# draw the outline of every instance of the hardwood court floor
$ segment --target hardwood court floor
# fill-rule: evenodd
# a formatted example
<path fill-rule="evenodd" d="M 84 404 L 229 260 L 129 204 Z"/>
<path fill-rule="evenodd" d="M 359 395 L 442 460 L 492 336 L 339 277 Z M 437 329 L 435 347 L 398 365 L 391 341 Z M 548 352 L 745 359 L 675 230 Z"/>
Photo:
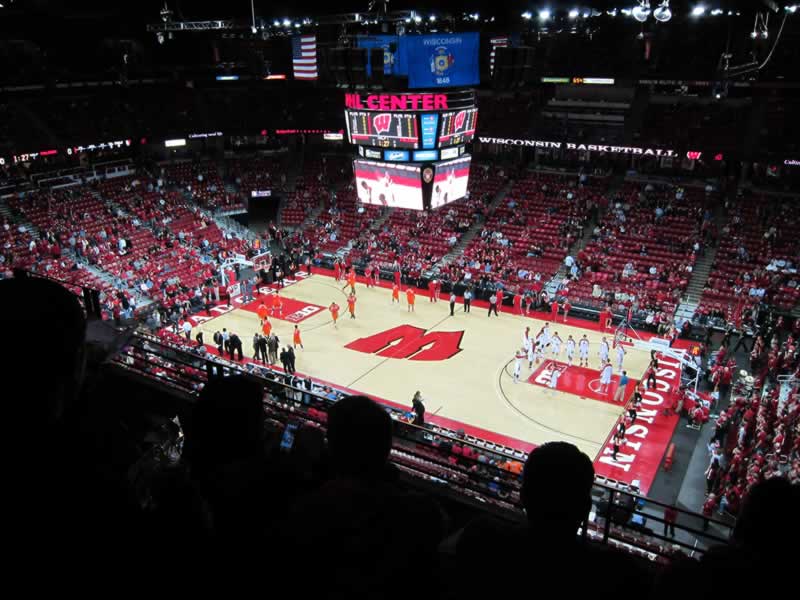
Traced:
<path fill-rule="evenodd" d="M 412 397 L 417 389 L 422 392 L 428 415 L 436 415 L 535 445 L 556 440 L 572 442 L 593 458 L 597 457 L 622 411 L 622 406 L 590 398 L 586 386 L 597 389 L 601 333 L 573 325 L 558 324 L 550 327 L 565 341 L 570 333 L 576 341 L 585 333 L 590 341 L 590 376 L 562 376 L 559 386 L 570 390 L 552 390 L 526 381 L 537 371 L 537 364 L 531 371 L 524 362 L 519 384 L 513 382 L 514 353 L 520 348 L 524 328 L 528 325 L 535 336 L 545 321 L 501 312 L 499 317 L 487 317 L 487 309 L 475 307 L 466 315 L 459 298 L 454 316 L 450 316 L 448 302 L 430 303 L 426 292 L 417 294 L 415 312 L 408 313 L 405 293 L 401 293 L 400 304 L 391 304 L 391 290 L 357 284 L 356 319 L 349 319 L 345 294 L 333 278 L 316 274 L 283 289 L 280 296 L 296 300 L 300 305 L 324 307 L 299 323 L 305 349 L 297 352 L 296 366 L 299 373 L 410 407 Z M 383 356 L 345 347 L 353 344 L 365 346 L 363 339 L 402 325 L 410 325 L 428 332 L 462 332 L 459 351 L 452 357 L 439 360 L 416 360 Z M 246 356 L 252 356 L 251 338 L 259 328 L 258 316 L 251 310 L 239 308 L 199 325 L 207 342 L 215 331 L 224 328 L 237 333 L 242 339 Z M 632 380 L 640 378 L 648 363 L 648 353 L 628 346 L 624 366 Z M 272 318 L 273 328 L 280 338 L 282 346 L 291 342 L 294 323 Z M 334 328 L 328 307 L 335 300 L 342 308 L 338 328 Z M 566 361 L 562 344 L 561 361 Z"/>

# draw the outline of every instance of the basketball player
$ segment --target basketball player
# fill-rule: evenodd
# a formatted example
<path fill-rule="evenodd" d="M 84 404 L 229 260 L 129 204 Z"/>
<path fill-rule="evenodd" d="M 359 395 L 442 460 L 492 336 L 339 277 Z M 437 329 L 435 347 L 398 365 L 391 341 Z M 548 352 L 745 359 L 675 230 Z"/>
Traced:
<path fill-rule="evenodd" d="M 342 289 L 343 292 L 348 286 L 351 288 L 351 294 L 355 295 L 355 288 L 356 278 L 355 267 L 351 267 L 350 271 L 348 272 L 347 279 L 347 283 Z"/>
<path fill-rule="evenodd" d="M 368 288 L 372 286 L 373 281 L 372 276 L 372 268 L 371 264 L 367 264 L 365 268 L 366 287 Z"/>
<path fill-rule="evenodd" d="M 333 320 L 334 327 L 338 329 L 337 322 L 339 315 L 340 306 L 334 301 L 329 307 Z"/>
<path fill-rule="evenodd" d="M 602 365 L 601 372 L 600 380 L 601 386 L 601 394 L 605 394 L 608 393 L 608 389 L 611 382 L 613 372 L 613 368 L 610 362 L 606 362 Z"/>
<path fill-rule="evenodd" d="M 523 347 L 527 350 L 532 341 L 530 335 L 530 327 L 525 327 L 525 329 L 522 336 L 522 341 Z"/>
<path fill-rule="evenodd" d="M 408 312 L 415 312 L 414 308 L 415 306 L 415 293 L 412 288 L 408 288 L 406 292 L 407 300 Z"/>
<path fill-rule="evenodd" d="M 334 266 L 335 282 L 339 282 L 341 278 L 341 265 L 339 259 L 337 258 L 334 262 Z"/>
<path fill-rule="evenodd" d="M 272 301 L 272 312 L 273 316 L 281 315 L 282 303 L 280 296 L 277 291 L 275 291 Z"/>
<path fill-rule="evenodd" d="M 262 301 L 257 308 L 257 313 L 261 322 L 263 322 L 265 318 L 266 319 L 268 314 L 268 310 L 264 303 Z"/>
<path fill-rule="evenodd" d="M 563 372 L 564 371 L 554 364 L 550 374 L 550 379 L 548 385 L 549 389 L 557 389 L 557 385 L 558 379 Z"/>
<path fill-rule="evenodd" d="M 293 343 L 295 350 L 299 345 L 302 351 L 304 349 L 301 338 L 299 327 L 296 323 L 294 327 L 293 339 Z"/>
<path fill-rule="evenodd" d="M 515 356 L 515 360 L 514 373 L 513 380 L 515 384 L 518 383 L 519 379 L 522 361 L 526 358 L 526 351 L 524 347 L 518 350 Z"/>
<path fill-rule="evenodd" d="M 269 337 L 270 333 L 271 333 L 272 327 L 271 323 L 268 318 L 265 318 L 262 323 L 262 330 L 263 334 L 267 337 Z"/>
<path fill-rule="evenodd" d="M 373 275 L 374 279 L 373 286 L 375 287 L 379 286 L 380 280 L 380 268 L 378 265 L 374 265 L 373 268 Z"/>
<path fill-rule="evenodd" d="M 356 297 L 354 292 L 351 292 L 347 299 L 348 305 L 348 309 L 351 315 L 350 319 L 355 319 L 355 309 Z"/>
<path fill-rule="evenodd" d="M 600 344 L 599 351 L 600 362 L 602 366 L 609 361 L 609 348 L 608 343 L 605 337 L 603 337 Z"/>
<path fill-rule="evenodd" d="M 392 303 L 397 302 L 399 305 L 399 286 L 395 283 L 392 288 Z"/>
<path fill-rule="evenodd" d="M 579 349 L 579 366 L 588 368 L 589 346 L 589 342 L 585 333 L 578 343 Z"/>
<path fill-rule="evenodd" d="M 570 334 L 566 343 L 566 356 L 568 364 L 571 366 L 573 361 L 576 345 L 575 341 Z"/>
<path fill-rule="evenodd" d="M 563 322 L 566 323 L 568 314 L 571 309 L 571 305 L 568 299 L 564 301 L 563 308 Z"/>
<path fill-rule="evenodd" d="M 560 337 L 556 331 L 551 339 L 551 348 L 552 354 L 554 358 L 558 358 L 560 354 L 561 347 L 562 341 Z"/>
<path fill-rule="evenodd" d="M 616 361 L 618 370 L 622 373 L 623 367 L 623 363 L 626 352 L 623 346 L 619 343 L 616 348 Z"/>
<path fill-rule="evenodd" d="M 439 282 L 435 279 L 432 279 L 429 284 L 429 302 L 437 302 L 438 291 L 437 287 Z"/>

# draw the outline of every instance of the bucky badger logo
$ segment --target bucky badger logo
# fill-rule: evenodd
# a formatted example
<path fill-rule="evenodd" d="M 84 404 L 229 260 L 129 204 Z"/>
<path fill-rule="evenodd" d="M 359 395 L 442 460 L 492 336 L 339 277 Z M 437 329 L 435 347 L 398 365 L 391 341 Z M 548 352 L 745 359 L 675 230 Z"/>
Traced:
<path fill-rule="evenodd" d="M 379 114 L 373 117 L 373 126 L 375 130 L 378 134 L 388 133 L 390 129 L 392 119 L 390 114 Z"/>

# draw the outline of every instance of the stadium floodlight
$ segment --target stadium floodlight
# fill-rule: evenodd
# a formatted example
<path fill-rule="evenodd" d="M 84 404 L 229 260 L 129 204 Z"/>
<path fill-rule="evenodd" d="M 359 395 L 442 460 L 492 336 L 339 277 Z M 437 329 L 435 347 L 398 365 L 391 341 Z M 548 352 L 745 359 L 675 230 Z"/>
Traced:
<path fill-rule="evenodd" d="M 522 18 L 526 20 L 530 20 L 532 17 L 532 13 L 529 11 L 527 11 L 522 13 Z"/>
<path fill-rule="evenodd" d="M 633 8 L 632 13 L 633 17 L 639 22 L 645 22 L 648 18 L 651 12 L 650 7 L 649 0 L 640 0 L 640 2 L 637 6 Z"/>
<path fill-rule="evenodd" d="M 669 0 L 664 0 L 661 5 L 656 8 L 653 12 L 653 15 L 656 20 L 660 22 L 666 22 L 671 19 L 672 15 L 669 5 Z"/>
<path fill-rule="evenodd" d="M 573 9 L 569 11 L 568 15 L 570 19 L 574 19 L 578 18 L 579 14 L 579 10 L 577 9 Z"/>
<path fill-rule="evenodd" d="M 280 21 L 276 20 L 273 21 L 273 26 L 275 27 L 279 27 L 280 25 Z"/>
<path fill-rule="evenodd" d="M 282 23 L 284 27 L 290 27 L 292 23 L 291 23 L 290 19 L 286 18 L 285 17 Z"/>
<path fill-rule="evenodd" d="M 717 16 L 722 14 L 725 12 L 721 9 L 714 9 L 709 13 L 713 16 Z"/>
<path fill-rule="evenodd" d="M 543 9 L 538 12 L 538 19 L 541 21 L 546 21 L 550 19 L 551 15 L 551 11 L 548 9 Z"/>
<path fill-rule="evenodd" d="M 431 22 L 435 22 L 436 20 L 436 16 L 434 15 L 430 15 L 429 17 L 429 21 Z"/>
<path fill-rule="evenodd" d="M 697 5 L 692 9 L 691 14 L 694 17 L 699 17 L 705 14 L 706 10 L 705 6 L 701 4 Z"/>
<path fill-rule="evenodd" d="M 415 23 L 420 23 L 422 19 L 421 16 L 417 15 L 414 15 L 413 19 Z"/>
<path fill-rule="evenodd" d="M 798 7 L 797 5 L 792 5 L 790 6 L 785 6 L 785 10 L 793 14 L 797 11 Z"/>

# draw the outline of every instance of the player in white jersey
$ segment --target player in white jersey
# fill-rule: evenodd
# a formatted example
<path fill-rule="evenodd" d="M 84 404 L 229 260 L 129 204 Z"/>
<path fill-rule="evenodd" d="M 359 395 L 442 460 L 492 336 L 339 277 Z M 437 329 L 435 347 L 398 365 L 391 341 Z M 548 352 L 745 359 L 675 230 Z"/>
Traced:
<path fill-rule="evenodd" d="M 602 365 L 601 370 L 600 380 L 601 386 L 601 394 L 605 394 L 608 392 L 608 388 L 611 382 L 613 372 L 613 368 L 610 362 L 606 362 Z"/>
<path fill-rule="evenodd" d="M 530 327 L 526 327 L 523 333 L 522 338 L 522 345 L 523 349 L 527 352 L 530 348 L 533 342 L 533 341 L 530 335 Z"/>
<path fill-rule="evenodd" d="M 580 340 L 578 345 L 579 351 L 579 366 L 583 366 L 588 367 L 589 349 L 589 342 L 585 334 Z"/>
<path fill-rule="evenodd" d="M 616 348 L 616 361 L 618 370 L 622 373 L 623 367 L 623 363 L 626 352 L 624 348 L 621 344 L 618 344 Z"/>
<path fill-rule="evenodd" d="M 553 389 L 557 388 L 558 379 L 563 372 L 564 371 L 555 364 L 554 363 L 550 375 L 550 379 L 548 385 L 549 388 Z"/>
<path fill-rule="evenodd" d="M 551 339 L 551 335 L 549 325 L 549 323 L 545 323 L 541 331 L 541 335 L 543 336 L 544 347 L 546 348 L 550 343 Z"/>
<path fill-rule="evenodd" d="M 526 356 L 526 352 L 524 348 L 520 348 L 517 352 L 515 356 L 515 360 L 514 373 L 513 379 L 514 383 L 518 383 L 521 369 L 521 365 Z"/>
<path fill-rule="evenodd" d="M 603 337 L 600 344 L 599 349 L 599 354 L 601 366 L 602 365 L 609 361 L 609 346 L 607 341 L 605 337 Z"/>
<path fill-rule="evenodd" d="M 571 366 L 574 357 L 576 346 L 575 340 L 573 338 L 570 333 L 566 342 L 566 356 L 568 364 Z"/>
<path fill-rule="evenodd" d="M 560 354 L 561 347 L 562 341 L 560 337 L 556 331 L 551 339 L 551 348 L 552 354 L 554 358 L 558 358 Z"/>

